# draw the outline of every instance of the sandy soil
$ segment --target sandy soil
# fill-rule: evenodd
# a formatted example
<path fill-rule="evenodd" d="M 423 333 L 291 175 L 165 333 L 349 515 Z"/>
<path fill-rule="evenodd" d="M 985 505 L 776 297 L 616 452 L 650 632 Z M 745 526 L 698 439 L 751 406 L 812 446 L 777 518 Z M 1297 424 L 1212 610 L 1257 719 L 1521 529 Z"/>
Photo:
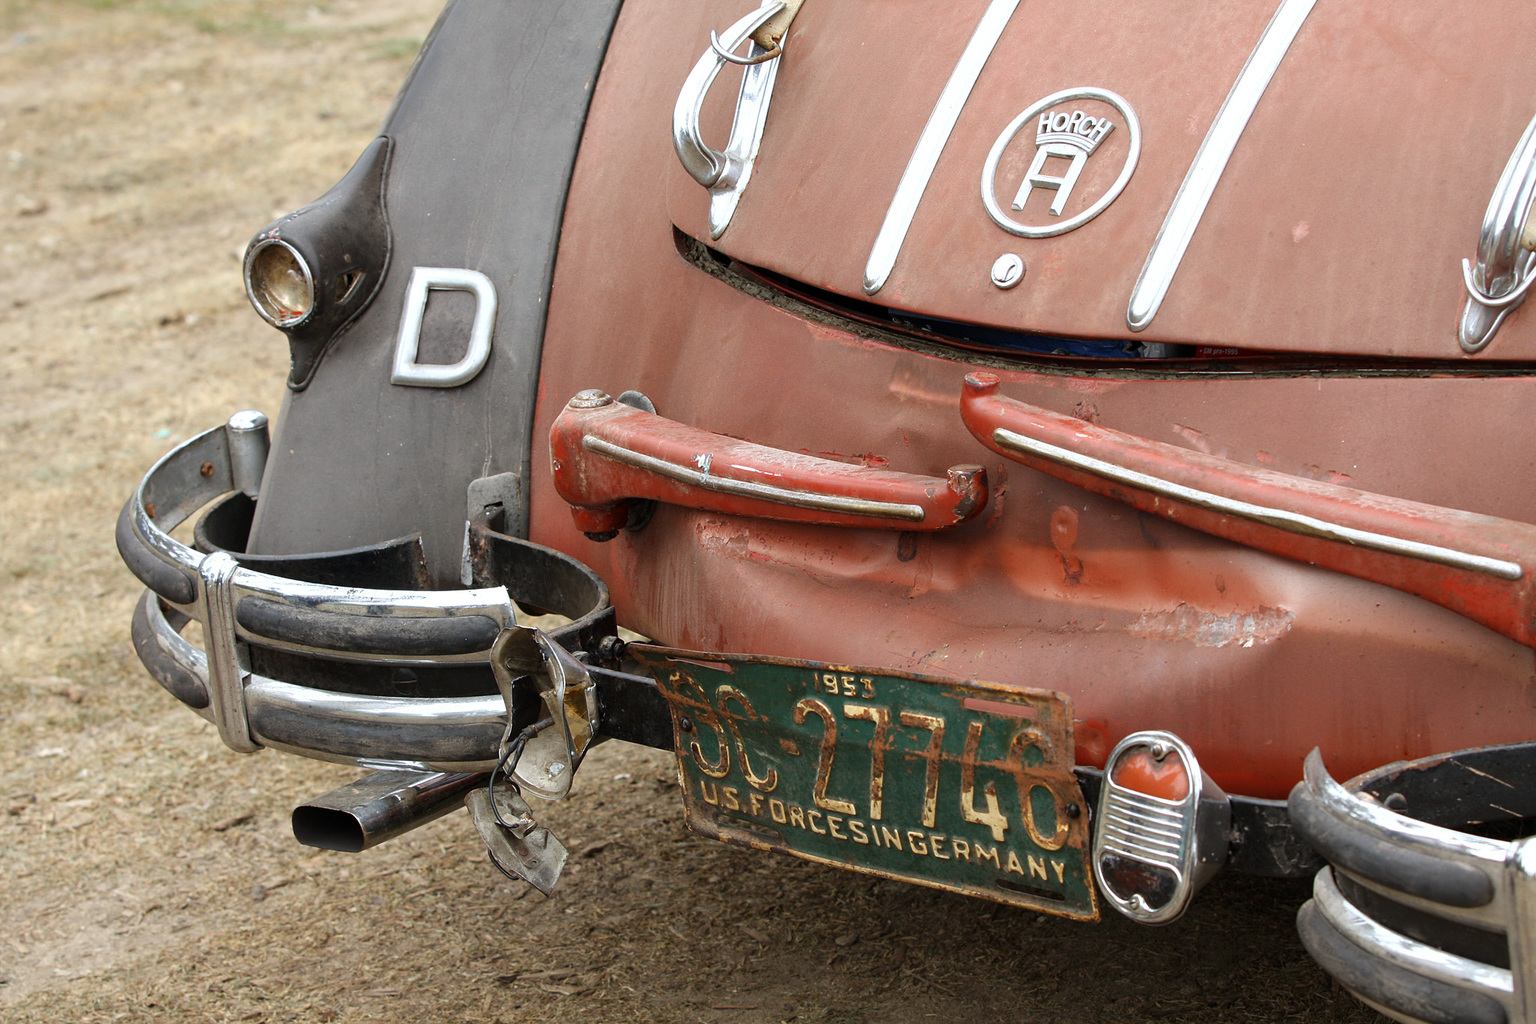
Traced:
<path fill-rule="evenodd" d="M 546 901 L 494 873 L 464 815 L 454 815 L 362 856 L 312 852 L 292 842 L 286 821 L 292 804 L 350 780 L 354 771 L 271 754 L 235 756 L 140 670 L 127 638 L 136 587 L 112 550 L 112 520 L 139 475 L 169 446 L 244 407 L 278 409 L 286 346 L 248 310 L 239 285 L 239 252 L 255 228 L 325 191 L 369 141 L 435 12 L 432 0 L 350 0 L 314 5 L 277 0 L 0 0 L 0 718 L 0 893 L 0 1017 L 7 1021 L 795 1021 L 799 1022 L 1373 1020 L 1305 959 L 1290 923 L 1305 887 L 1239 878 L 1221 879 L 1178 926 L 1149 931 L 1116 919 L 1089 927 L 718 845 L 686 834 L 667 756 L 614 745 L 592 755 L 575 796 L 548 816 L 575 854 L 557 896 Z"/>

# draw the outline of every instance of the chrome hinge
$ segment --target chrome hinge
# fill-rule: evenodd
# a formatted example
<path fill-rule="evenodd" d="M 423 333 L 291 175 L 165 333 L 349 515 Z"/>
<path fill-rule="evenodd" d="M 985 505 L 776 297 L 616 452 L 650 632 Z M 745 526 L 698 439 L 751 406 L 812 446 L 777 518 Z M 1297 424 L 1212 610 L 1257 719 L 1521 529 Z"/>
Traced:
<path fill-rule="evenodd" d="M 1521 303 L 1536 276 L 1532 271 L 1536 256 L 1522 241 L 1536 195 L 1536 118 L 1529 123 L 1504 169 L 1487 208 L 1480 231 L 1476 265 L 1465 259 L 1461 262 L 1468 299 L 1459 324 L 1458 337 L 1462 350 L 1475 354 L 1487 346 L 1507 315 Z"/>
<path fill-rule="evenodd" d="M 710 45 L 689 74 L 678 97 L 673 116 L 673 142 L 681 163 L 693 178 L 708 189 L 711 197 L 709 218 L 711 239 L 719 238 L 727 228 L 750 177 L 760 143 L 783 48 L 787 25 L 770 48 L 753 37 L 759 29 L 786 9 L 785 3 L 772 0 L 737 22 L 722 35 L 711 33 Z M 702 141 L 700 122 L 702 105 L 719 72 L 728 62 L 745 66 L 732 125 L 725 151 L 716 151 Z M 747 57 L 735 57 L 735 50 L 750 41 Z"/>

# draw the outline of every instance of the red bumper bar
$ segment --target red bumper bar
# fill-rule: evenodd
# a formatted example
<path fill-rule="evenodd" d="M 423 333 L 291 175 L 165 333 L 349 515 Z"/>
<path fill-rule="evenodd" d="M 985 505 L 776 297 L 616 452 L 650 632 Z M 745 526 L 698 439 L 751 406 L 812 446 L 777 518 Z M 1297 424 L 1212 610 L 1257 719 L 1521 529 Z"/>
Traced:
<path fill-rule="evenodd" d="M 631 500 L 649 500 L 724 513 L 831 525 L 927 532 L 956 526 L 983 509 L 987 496 L 985 472 L 979 465 L 950 467 L 946 477 L 931 477 L 856 466 L 755 444 L 691 427 L 615 401 L 600 391 L 584 391 L 573 398 L 556 420 L 551 430 L 551 459 L 556 491 L 570 504 L 577 527 L 595 539 L 608 539 L 628 521 Z"/>
<path fill-rule="evenodd" d="M 1014 461 L 1135 508 L 1243 545 L 1387 585 L 1437 603 L 1528 646 L 1536 646 L 1533 624 L 1532 567 L 1536 565 L 1536 525 L 1403 500 L 1257 468 L 1112 430 L 998 395 L 999 377 L 980 371 L 965 377 L 960 409 L 967 429 L 988 448 Z"/>

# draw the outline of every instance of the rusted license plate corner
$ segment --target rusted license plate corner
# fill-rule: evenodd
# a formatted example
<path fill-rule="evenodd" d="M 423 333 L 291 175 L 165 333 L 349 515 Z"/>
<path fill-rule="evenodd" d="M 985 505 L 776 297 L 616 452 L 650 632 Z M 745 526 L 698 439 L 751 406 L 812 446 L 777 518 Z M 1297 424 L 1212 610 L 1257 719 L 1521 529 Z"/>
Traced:
<path fill-rule="evenodd" d="M 1090 874 L 1088 815 L 1073 769 L 1072 712 L 1069 699 L 1060 693 L 838 665 L 752 656 L 704 654 L 633 644 L 629 650 L 651 670 L 671 708 L 687 824 L 701 835 L 1077 919 L 1098 920 L 1098 908 Z"/>

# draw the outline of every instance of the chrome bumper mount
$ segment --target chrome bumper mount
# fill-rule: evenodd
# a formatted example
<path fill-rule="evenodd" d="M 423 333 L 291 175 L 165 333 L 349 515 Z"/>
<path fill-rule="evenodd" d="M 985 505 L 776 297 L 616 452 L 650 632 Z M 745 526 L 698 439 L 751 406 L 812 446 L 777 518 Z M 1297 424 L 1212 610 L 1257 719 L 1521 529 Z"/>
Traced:
<path fill-rule="evenodd" d="M 1414 1024 L 1533 1024 L 1536 1020 L 1536 837 L 1518 837 L 1536 810 L 1536 788 L 1528 784 L 1536 761 L 1536 743 L 1472 750 L 1391 765 L 1341 784 L 1330 777 L 1317 750 L 1306 759 L 1304 779 L 1288 798 L 1292 823 L 1330 864 L 1316 875 L 1313 898 L 1298 913 L 1298 932 L 1312 957 L 1357 997 L 1392 1018 Z"/>
<path fill-rule="evenodd" d="M 200 550 L 175 539 L 170 532 L 204 507 L 258 495 L 269 442 L 265 415 L 246 411 L 176 447 L 152 467 L 125 506 L 117 522 L 117 546 L 129 568 L 148 588 L 135 609 L 132 632 L 139 659 L 164 687 L 215 725 L 227 746 L 242 753 L 270 747 L 301 755 L 377 768 L 431 772 L 486 772 L 495 766 L 508 714 L 489 667 L 490 646 L 505 627 L 516 623 L 516 601 L 573 620 L 549 635 L 591 666 L 603 712 L 601 736 L 669 748 L 671 721 L 651 679 L 619 671 L 613 656 L 620 648 L 606 586 L 594 572 L 565 554 L 496 531 L 488 519 L 466 524 L 468 558 L 477 587 L 449 591 L 373 588 L 311 582 L 253 568 L 283 562 L 219 548 Z M 435 670 L 456 670 L 470 692 L 400 696 L 388 686 L 326 689 L 328 675 L 407 679 Z M 531 687 L 519 695 L 516 716 L 535 715 L 543 704 Z M 203 649 L 181 634 L 192 620 L 202 624 Z M 259 665 L 302 666 L 301 680 Z"/>

